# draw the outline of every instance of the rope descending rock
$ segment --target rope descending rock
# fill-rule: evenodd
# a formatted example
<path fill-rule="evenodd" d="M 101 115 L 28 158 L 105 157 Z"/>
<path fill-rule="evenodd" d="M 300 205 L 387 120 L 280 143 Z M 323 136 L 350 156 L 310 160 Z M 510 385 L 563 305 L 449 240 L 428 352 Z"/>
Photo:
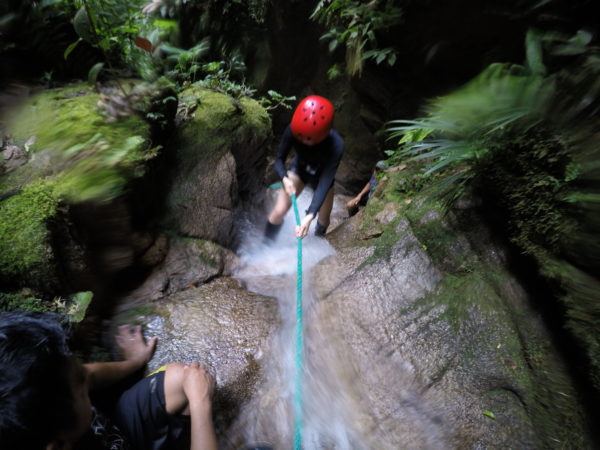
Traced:
<path fill-rule="evenodd" d="M 295 370 L 294 409 L 295 416 L 294 423 L 294 450 L 301 450 L 302 446 L 302 383 L 303 361 L 303 321 L 302 298 L 302 238 L 297 238 L 297 269 L 296 292 L 296 325 Z M 297 226 L 300 226 L 300 217 L 298 209 L 296 196 L 294 193 L 291 198 Z"/>

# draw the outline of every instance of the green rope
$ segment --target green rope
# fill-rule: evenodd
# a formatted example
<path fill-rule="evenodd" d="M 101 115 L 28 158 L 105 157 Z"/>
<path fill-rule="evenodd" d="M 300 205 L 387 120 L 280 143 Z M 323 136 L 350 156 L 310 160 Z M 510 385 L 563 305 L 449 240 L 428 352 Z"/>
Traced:
<path fill-rule="evenodd" d="M 302 446 L 302 382 L 303 360 L 303 322 L 302 318 L 303 314 L 302 307 L 302 238 L 297 238 L 297 269 L 296 292 L 296 337 L 295 360 L 295 380 L 294 403 L 295 420 L 294 421 L 294 450 L 301 450 Z M 300 217 L 298 209 L 296 195 L 292 194 L 291 198 L 297 226 L 300 226 Z"/>

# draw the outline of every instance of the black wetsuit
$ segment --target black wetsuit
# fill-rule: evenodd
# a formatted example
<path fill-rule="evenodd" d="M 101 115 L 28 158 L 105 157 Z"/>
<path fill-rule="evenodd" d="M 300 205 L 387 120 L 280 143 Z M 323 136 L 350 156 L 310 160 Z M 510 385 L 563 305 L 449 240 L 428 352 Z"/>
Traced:
<path fill-rule="evenodd" d="M 287 176 L 285 162 L 291 148 L 294 147 L 296 155 L 291 165 L 290 170 L 298 175 L 305 184 L 311 186 L 315 192 L 307 213 L 315 216 L 324 202 L 329 189 L 333 186 L 335 175 L 344 151 L 344 144 L 342 138 L 336 130 L 332 129 L 324 140 L 314 146 L 308 146 L 293 138 L 289 124 L 284 132 L 279 145 L 274 168 L 280 178 Z"/>

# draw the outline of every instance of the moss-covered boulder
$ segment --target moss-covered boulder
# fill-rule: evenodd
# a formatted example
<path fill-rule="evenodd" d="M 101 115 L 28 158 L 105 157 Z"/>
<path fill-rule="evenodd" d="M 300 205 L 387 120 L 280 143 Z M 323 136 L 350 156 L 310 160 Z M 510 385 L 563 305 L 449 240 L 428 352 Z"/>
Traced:
<path fill-rule="evenodd" d="M 61 88 L 44 91 L 28 99 L 10 118 L 6 131 L 12 140 L 11 144 L 25 151 L 27 158 L 27 164 L 11 167 L 0 178 L 0 283 L 14 286 L 28 286 L 52 293 L 73 287 L 72 269 L 83 270 L 85 250 L 72 227 L 70 209 L 75 205 L 86 203 L 106 203 L 123 193 L 129 182 L 143 174 L 149 160 L 156 156 L 156 151 L 150 147 L 150 126 L 140 116 L 132 115 L 110 123 L 98 107 L 100 96 L 87 84 L 75 84 Z"/>
<path fill-rule="evenodd" d="M 267 112 L 256 101 L 249 98 L 235 99 L 227 95 L 193 85 L 180 93 L 180 123 L 168 151 L 173 160 L 170 186 L 167 190 L 166 212 L 163 220 L 166 227 L 181 235 L 214 241 L 226 246 L 232 242 L 234 213 L 241 200 L 251 197 L 261 189 L 265 147 L 271 133 L 271 123 Z"/>

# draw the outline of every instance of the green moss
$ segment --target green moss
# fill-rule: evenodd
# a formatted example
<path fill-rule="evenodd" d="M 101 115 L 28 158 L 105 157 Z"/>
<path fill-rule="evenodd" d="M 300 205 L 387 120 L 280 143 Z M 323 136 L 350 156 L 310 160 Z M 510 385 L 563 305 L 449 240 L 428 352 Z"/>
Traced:
<path fill-rule="evenodd" d="M 52 309 L 48 307 L 48 305 L 44 303 L 42 299 L 36 297 L 29 292 L 13 293 L 8 293 L 0 292 L 0 312 L 20 311 L 35 312 L 46 312 Z"/>
<path fill-rule="evenodd" d="M 267 135 L 271 127 L 271 120 L 266 110 L 257 101 L 247 97 L 240 98 L 240 103 L 243 109 L 245 119 L 249 126 L 264 137 Z"/>
<path fill-rule="evenodd" d="M 213 161 L 219 158 L 225 150 L 236 144 L 254 137 L 264 139 L 270 134 L 270 119 L 265 109 L 261 107 L 259 103 L 249 98 L 244 98 L 236 100 L 227 95 L 201 87 L 197 85 L 193 85 L 180 93 L 180 109 L 187 112 L 188 120 L 179 131 L 177 140 L 181 143 L 178 150 L 186 161 L 199 161 L 204 160 Z"/>
<path fill-rule="evenodd" d="M 445 276 L 438 286 L 435 291 L 416 302 L 414 306 L 421 307 L 424 305 L 437 306 L 441 306 L 445 309 L 440 316 L 441 319 L 446 321 L 456 331 L 460 330 L 463 323 L 469 320 L 469 312 L 472 308 L 476 308 L 481 312 L 485 314 L 492 314 L 499 308 L 503 307 L 502 303 L 486 279 L 481 273 L 474 272 L 462 275 L 455 275 L 449 274 Z"/>
<path fill-rule="evenodd" d="M 194 240 L 196 248 L 200 251 L 200 257 L 202 262 L 214 268 L 219 268 L 222 263 L 222 254 L 223 248 L 217 244 L 211 241 L 203 240 Z"/>
<path fill-rule="evenodd" d="M 148 134 L 148 126 L 138 117 L 130 116 L 114 122 L 108 123 L 97 107 L 100 96 L 88 85 L 83 83 L 62 88 L 48 90 L 36 95 L 19 110 L 8 124 L 8 128 L 16 142 L 21 145 L 32 136 L 35 136 L 35 143 L 30 147 L 32 151 L 38 151 L 44 149 L 51 149 L 63 151 L 88 140 L 97 133 L 101 134 L 110 145 L 118 144 L 119 141 L 128 136 Z"/>
<path fill-rule="evenodd" d="M 7 126 L 16 144 L 27 147 L 37 162 L 27 164 L 5 176 L 1 181 L 3 190 L 24 185 L 42 177 L 53 176 L 57 181 L 57 191 L 71 201 L 106 200 L 119 194 L 129 179 L 142 175 L 145 161 L 155 156 L 157 152 L 148 150 L 149 125 L 137 116 L 129 116 L 114 122 L 108 122 L 98 108 L 99 95 L 85 84 L 77 84 L 63 88 L 48 90 L 33 97 L 14 114 Z"/>
<path fill-rule="evenodd" d="M 54 184 L 46 181 L 40 181 L 25 187 L 21 193 L 0 202 L 0 277 L 7 279 L 23 273 L 42 273 L 48 270 L 47 266 L 53 265 L 53 254 L 50 244 L 50 234 L 47 223 L 55 217 L 59 203 L 54 191 Z"/>
<path fill-rule="evenodd" d="M 270 121 L 266 112 L 258 103 L 250 99 L 235 99 L 225 94 L 210 90 L 197 85 L 192 85 L 180 93 L 180 107 L 179 118 L 181 122 L 170 145 L 170 152 L 174 155 L 173 176 L 177 179 L 168 195 L 165 217 L 169 217 L 166 228 L 177 228 L 175 217 L 180 214 L 181 206 L 187 204 L 195 194 L 192 187 L 197 185 L 197 178 L 205 176 L 215 180 L 214 168 L 223 157 L 230 152 L 236 160 L 237 174 L 252 171 L 243 164 L 260 164 L 262 154 L 258 150 L 254 156 L 245 151 L 248 147 L 257 149 L 270 135 Z"/>

